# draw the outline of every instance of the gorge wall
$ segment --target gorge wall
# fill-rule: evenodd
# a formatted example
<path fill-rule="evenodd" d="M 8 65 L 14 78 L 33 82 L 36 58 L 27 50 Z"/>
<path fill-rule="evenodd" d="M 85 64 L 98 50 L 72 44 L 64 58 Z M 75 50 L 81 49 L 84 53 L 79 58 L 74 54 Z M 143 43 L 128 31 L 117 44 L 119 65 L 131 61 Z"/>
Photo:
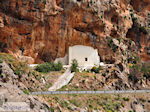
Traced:
<path fill-rule="evenodd" d="M 68 47 L 74 45 L 86 45 L 91 46 L 98 49 L 101 60 L 112 63 L 119 60 L 123 60 L 125 53 L 127 57 L 129 50 L 131 53 L 136 50 L 143 61 L 150 61 L 150 35 L 148 25 L 150 24 L 148 16 L 150 16 L 150 0 L 6 0 L 0 0 L 0 51 L 10 53 L 19 58 L 23 60 L 28 60 L 29 63 L 39 63 L 45 61 L 52 61 L 59 57 L 64 57 L 68 50 Z"/>

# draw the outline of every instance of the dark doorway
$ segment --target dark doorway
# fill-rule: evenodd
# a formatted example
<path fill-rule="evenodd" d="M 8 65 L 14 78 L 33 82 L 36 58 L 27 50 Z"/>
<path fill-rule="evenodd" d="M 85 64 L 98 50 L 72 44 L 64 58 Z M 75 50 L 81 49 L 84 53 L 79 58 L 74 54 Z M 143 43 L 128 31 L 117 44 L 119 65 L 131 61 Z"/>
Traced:
<path fill-rule="evenodd" d="M 85 58 L 85 61 L 88 61 L 88 58 Z"/>

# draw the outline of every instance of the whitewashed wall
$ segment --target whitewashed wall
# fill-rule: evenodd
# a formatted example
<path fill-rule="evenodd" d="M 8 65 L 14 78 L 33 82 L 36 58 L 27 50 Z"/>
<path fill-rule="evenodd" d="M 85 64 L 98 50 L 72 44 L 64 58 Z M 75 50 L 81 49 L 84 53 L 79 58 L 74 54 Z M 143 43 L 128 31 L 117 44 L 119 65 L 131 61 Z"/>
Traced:
<path fill-rule="evenodd" d="M 99 65 L 100 61 L 98 54 L 98 53 L 97 49 L 92 48 L 92 47 L 80 45 L 74 45 L 76 46 L 69 47 L 69 65 L 71 65 L 73 59 L 76 59 L 80 67 L 81 66 L 90 66 Z M 85 61 L 85 59 L 86 58 L 89 60 Z"/>

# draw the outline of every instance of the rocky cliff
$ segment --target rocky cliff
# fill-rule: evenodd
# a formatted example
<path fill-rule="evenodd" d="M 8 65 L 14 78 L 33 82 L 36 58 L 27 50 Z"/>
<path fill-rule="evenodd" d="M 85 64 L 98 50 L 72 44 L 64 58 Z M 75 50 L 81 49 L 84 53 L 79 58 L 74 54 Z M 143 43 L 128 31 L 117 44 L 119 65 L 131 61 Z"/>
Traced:
<path fill-rule="evenodd" d="M 5 52 L 11 53 L 22 60 L 29 60 L 29 63 L 35 63 L 45 61 L 52 61 L 59 57 L 64 57 L 67 52 L 69 46 L 78 44 L 92 46 L 98 49 L 101 60 L 106 62 L 113 63 L 119 60 L 121 63 L 124 57 L 129 57 L 127 54 L 133 55 L 128 52 L 138 51 L 139 57 L 140 55 L 143 61 L 150 61 L 150 37 L 148 25 L 150 24 L 148 16 L 150 16 L 150 0 L 6 0 L 0 0 L 0 51 Z"/>
<path fill-rule="evenodd" d="M 24 77 L 20 76 L 16 75 L 12 69 L 14 66 L 11 65 L 12 68 L 10 68 L 10 62 L 9 64 L 4 61 L 1 63 L 0 61 L 0 111 L 2 112 L 11 111 L 22 111 L 39 112 L 51 112 L 49 111 L 50 107 L 47 104 L 47 103 L 43 101 L 36 96 L 29 95 L 29 93 L 28 88 L 33 87 L 33 88 L 37 86 L 31 84 L 33 84 L 33 83 L 37 85 L 37 81 L 39 85 L 40 84 L 39 81 L 32 77 L 32 78 L 24 72 Z M 15 60 L 16 65 L 17 64 L 17 60 Z M 7 57 L 6 54 L 5 56 Z M 17 66 L 19 66 L 18 64 Z M 20 78 L 22 77 L 22 79 Z"/>

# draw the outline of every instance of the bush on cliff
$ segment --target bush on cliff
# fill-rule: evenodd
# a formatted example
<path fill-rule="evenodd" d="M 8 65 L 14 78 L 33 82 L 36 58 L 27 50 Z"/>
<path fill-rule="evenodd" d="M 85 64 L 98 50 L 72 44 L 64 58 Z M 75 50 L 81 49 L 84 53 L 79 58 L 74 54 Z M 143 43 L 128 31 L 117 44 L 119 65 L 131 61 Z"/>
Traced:
<path fill-rule="evenodd" d="M 23 62 L 20 61 L 13 56 L 9 54 L 5 53 L 0 53 L 0 60 L 1 64 L 3 61 L 7 63 L 9 66 L 14 72 L 14 73 L 20 77 L 23 75 L 21 74 L 27 73 L 29 69 L 27 64 Z"/>
<path fill-rule="evenodd" d="M 46 73 L 47 73 L 51 71 L 58 71 L 62 70 L 63 67 L 61 63 L 60 62 L 56 63 L 50 63 L 46 62 L 46 63 L 38 65 L 35 70 L 39 72 Z"/>
<path fill-rule="evenodd" d="M 108 46 L 114 51 L 112 52 L 116 52 L 118 48 L 118 46 L 114 44 L 113 39 L 112 41 L 112 37 L 107 37 L 108 41 Z"/>
<path fill-rule="evenodd" d="M 140 64 L 142 63 L 138 64 L 132 64 L 132 67 L 130 64 L 130 73 L 128 77 L 130 81 L 134 82 L 132 83 L 137 83 L 138 81 L 144 79 L 142 78 L 150 79 L 150 65 L 145 63 Z"/>

